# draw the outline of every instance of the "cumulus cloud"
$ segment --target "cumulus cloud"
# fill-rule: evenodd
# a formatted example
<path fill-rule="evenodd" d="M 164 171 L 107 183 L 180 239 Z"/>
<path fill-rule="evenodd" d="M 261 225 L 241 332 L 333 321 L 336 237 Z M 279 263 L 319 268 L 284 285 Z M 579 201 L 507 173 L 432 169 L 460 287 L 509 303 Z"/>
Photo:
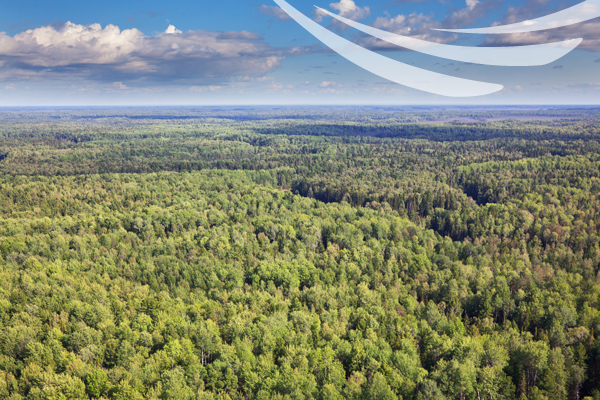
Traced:
<path fill-rule="evenodd" d="M 484 45 L 490 46 L 521 45 L 543 43 L 564 40 L 570 38 L 576 38 L 580 37 L 584 39 L 579 48 L 595 51 L 600 51 L 600 40 L 598 39 L 600 31 L 600 23 L 597 19 L 560 28 L 543 31 L 498 35 L 492 35 L 488 37 Z M 540 17 L 562 10 L 568 6 L 563 3 L 558 3 L 551 0 L 529 0 L 516 6 L 509 6 L 501 21 L 498 21 L 491 24 L 493 26 L 517 23 L 523 21 Z"/>
<path fill-rule="evenodd" d="M 0 80 L 41 79 L 79 76 L 96 80 L 130 85 L 135 81 L 147 81 L 175 83 L 186 82 L 199 86 L 224 82 L 238 76 L 262 76 L 278 67 L 286 55 L 304 53 L 298 48 L 290 50 L 274 48 L 264 42 L 260 36 L 251 32 L 223 32 L 199 30 L 182 32 L 171 24 L 161 35 L 147 36 L 137 29 L 120 30 L 116 25 L 108 25 L 103 28 L 100 24 L 80 25 L 68 22 L 61 25 L 51 25 L 25 31 L 12 36 L 0 31 Z"/>
<path fill-rule="evenodd" d="M 277 19 L 284 21 L 290 19 L 289 15 L 282 9 L 280 7 L 274 6 L 261 5 L 260 7 L 259 5 L 259 12 L 264 15 L 274 17 Z"/>
<path fill-rule="evenodd" d="M 500 2 L 496 0 L 488 0 L 481 2 L 477 0 L 466 0 L 466 8 L 456 10 L 452 10 L 444 19 L 440 24 L 440 27 L 445 28 L 459 28 L 474 24 L 479 19 L 486 16 L 492 10 L 501 6 Z"/>
<path fill-rule="evenodd" d="M 164 33 L 167 34 L 178 34 L 183 32 L 177 29 L 176 29 L 174 25 L 169 25 L 167 29 L 166 29 Z"/>
<path fill-rule="evenodd" d="M 370 9 L 368 6 L 364 7 L 359 7 L 355 4 L 353 0 L 342 0 L 338 3 L 331 3 L 330 6 L 332 9 L 337 10 L 339 15 L 349 19 L 356 20 L 364 19 L 366 17 L 370 15 Z"/>
<path fill-rule="evenodd" d="M 438 43 L 451 43 L 455 41 L 460 37 L 456 34 L 452 34 L 444 33 L 433 30 L 435 28 L 441 28 L 460 27 L 474 23 L 480 18 L 486 15 L 489 11 L 498 6 L 498 2 L 490 1 L 481 2 L 477 0 L 466 0 L 466 7 L 462 9 L 452 9 L 442 21 L 436 21 L 433 14 L 414 13 L 407 15 L 401 15 L 385 17 L 378 17 L 371 25 L 376 28 L 398 34 Z M 357 41 L 363 46 L 371 49 L 380 50 L 399 50 L 398 46 L 389 43 L 367 35 L 362 35 Z"/>
<path fill-rule="evenodd" d="M 188 89 L 191 91 L 196 92 L 207 92 L 205 91 L 215 92 L 219 91 L 223 88 L 221 86 L 211 85 L 207 86 L 192 86 Z"/>
<path fill-rule="evenodd" d="M 114 82 L 112 85 L 112 86 L 114 89 L 123 90 L 129 90 L 130 88 L 119 81 L 119 82 Z"/>
<path fill-rule="evenodd" d="M 524 45 L 553 42 L 564 40 L 570 38 L 583 38 L 582 42 L 577 48 L 595 52 L 600 50 L 600 21 L 596 20 L 592 20 L 586 22 L 549 30 L 532 32 L 498 35 L 493 35 L 487 38 L 484 44 L 488 46 Z"/>
<path fill-rule="evenodd" d="M 337 82 L 331 81 L 323 81 L 319 86 L 319 87 L 324 88 L 340 86 Z"/>
<path fill-rule="evenodd" d="M 8 63 L 17 62 L 33 67 L 52 67 L 69 65 L 75 62 L 82 64 L 108 64 L 121 62 L 142 45 L 143 39 L 142 33 L 136 29 L 121 30 L 113 25 L 108 25 L 103 30 L 99 24 L 84 26 L 67 22 L 58 29 L 53 26 L 47 26 L 23 32 L 11 37 L 2 32 L 0 36 L 0 59 Z"/>
<path fill-rule="evenodd" d="M 256 81 L 263 82 L 269 81 L 273 81 L 275 79 L 272 77 L 260 77 L 256 79 Z"/>
<path fill-rule="evenodd" d="M 442 43 L 449 43 L 454 41 L 458 38 L 457 34 L 440 33 L 431 29 L 441 26 L 440 22 L 433 20 L 434 14 L 427 15 L 414 13 L 409 15 L 398 15 L 394 17 L 378 17 L 372 24 L 372 26 L 382 30 L 433 42 Z M 361 35 L 357 41 L 364 47 L 377 50 L 398 50 L 399 47 L 371 36 L 367 35 Z"/>
<path fill-rule="evenodd" d="M 593 51 L 600 51 L 600 23 L 597 19 L 564 27 L 542 31 L 529 32 L 488 36 L 483 45 L 488 46 L 526 45 L 559 41 L 571 38 L 584 38 L 583 43 L 577 48 Z M 493 22 L 492 26 L 516 23 L 544 16 L 561 10 L 567 7 L 564 3 L 559 3 L 548 0 L 529 0 L 516 6 L 509 6 L 501 21 Z M 481 16 L 482 16 L 498 4 L 493 1 L 466 0 L 468 8 L 455 12 L 440 24 L 443 28 L 459 28 L 471 25 Z"/>
<path fill-rule="evenodd" d="M 472 10 L 479 2 L 478 0 L 466 0 L 466 2 L 467 8 Z"/>
<path fill-rule="evenodd" d="M 329 7 L 337 12 L 341 16 L 356 21 L 362 20 L 370 15 L 370 9 L 368 6 L 362 7 L 357 6 L 353 0 L 342 0 L 337 3 L 330 3 Z M 315 15 L 315 21 L 320 23 L 327 14 L 316 8 Z M 330 27 L 341 29 L 347 29 L 348 26 L 336 20 L 331 23 Z"/>
<path fill-rule="evenodd" d="M 509 24 L 525 21 L 524 20 L 536 18 L 558 11 L 567 7 L 563 4 L 557 4 L 551 0 L 528 0 L 528 1 L 518 4 L 518 6 L 509 6 L 500 24 L 498 21 L 492 25 Z"/>

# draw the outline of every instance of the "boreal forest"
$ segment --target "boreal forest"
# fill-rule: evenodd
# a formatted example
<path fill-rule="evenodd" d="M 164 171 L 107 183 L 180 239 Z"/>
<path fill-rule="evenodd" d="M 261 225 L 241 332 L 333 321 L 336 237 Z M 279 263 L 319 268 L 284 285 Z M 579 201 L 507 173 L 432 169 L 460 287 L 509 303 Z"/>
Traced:
<path fill-rule="evenodd" d="M 600 110 L 592 108 L 505 107 L 469 108 L 315 107 L 3 109 L 0 113 L 0 399 L 79 399 L 482 400 L 600 400 Z"/>

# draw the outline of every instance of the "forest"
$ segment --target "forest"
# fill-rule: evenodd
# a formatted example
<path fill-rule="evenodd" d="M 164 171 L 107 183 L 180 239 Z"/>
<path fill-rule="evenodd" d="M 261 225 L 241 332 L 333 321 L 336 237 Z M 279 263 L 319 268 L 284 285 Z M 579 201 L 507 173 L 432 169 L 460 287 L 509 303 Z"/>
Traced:
<path fill-rule="evenodd" d="M 0 399 L 82 399 L 479 400 L 600 400 L 600 109 L 589 107 L 237 107 L 0 109 Z"/>

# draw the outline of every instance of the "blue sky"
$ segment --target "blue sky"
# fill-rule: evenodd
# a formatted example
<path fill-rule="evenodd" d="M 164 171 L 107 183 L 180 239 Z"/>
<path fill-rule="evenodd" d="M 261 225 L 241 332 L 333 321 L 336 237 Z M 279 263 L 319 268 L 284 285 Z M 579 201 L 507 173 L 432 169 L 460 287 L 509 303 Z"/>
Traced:
<path fill-rule="evenodd" d="M 287 0 L 290 4 L 328 28 L 363 46 L 399 61 L 444 74 L 502 84 L 506 89 L 484 97 L 457 99 L 433 95 L 394 84 L 363 70 L 330 51 L 269 1 L 226 0 L 217 2 L 199 1 L 56 1 L 23 0 L 3 3 L 0 15 L 0 92 L 0 106 L 25 105 L 294 104 L 598 104 L 600 96 L 600 21 L 594 20 L 568 27 L 532 34 L 484 36 L 434 32 L 431 28 L 483 27 L 496 23 L 510 23 L 538 17 L 575 5 L 577 1 L 450 0 L 446 1 L 409 0 L 390 1 L 342 0 L 338 2 L 311 0 Z M 314 4 L 344 16 L 388 31 L 442 43 L 468 46 L 524 44 L 557 41 L 577 37 L 585 39 L 578 49 L 548 65 L 536 67 L 495 67 L 467 64 L 419 54 L 388 45 L 315 13 Z"/>

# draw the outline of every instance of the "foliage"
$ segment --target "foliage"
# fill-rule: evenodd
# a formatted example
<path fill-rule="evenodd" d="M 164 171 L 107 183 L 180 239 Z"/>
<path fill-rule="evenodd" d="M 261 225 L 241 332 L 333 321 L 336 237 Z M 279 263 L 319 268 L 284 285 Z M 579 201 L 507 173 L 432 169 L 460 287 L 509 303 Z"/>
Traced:
<path fill-rule="evenodd" d="M 0 398 L 15 399 L 445 399 L 567 399 L 600 398 L 600 281 L 600 191 L 598 146 L 594 110 L 527 111 L 575 117 L 571 120 L 479 122 L 475 124 L 407 125 L 403 122 L 452 117 L 448 111 L 413 112 L 395 116 L 380 110 L 341 109 L 328 113 L 298 109 L 250 111 L 140 111 L 88 110 L 1 115 L 0 185 Z M 493 112 L 475 110 L 471 117 L 493 118 Z"/>

